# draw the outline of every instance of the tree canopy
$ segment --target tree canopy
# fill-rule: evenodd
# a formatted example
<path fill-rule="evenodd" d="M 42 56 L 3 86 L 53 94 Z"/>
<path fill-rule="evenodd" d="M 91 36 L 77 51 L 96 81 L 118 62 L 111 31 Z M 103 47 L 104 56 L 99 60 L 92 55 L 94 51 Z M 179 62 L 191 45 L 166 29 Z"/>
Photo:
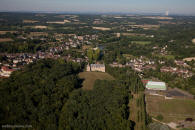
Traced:
<path fill-rule="evenodd" d="M 87 129 L 97 129 L 118 130 L 125 130 L 123 129 L 129 130 L 133 127 L 130 120 L 128 120 L 129 114 L 128 108 L 129 96 L 128 89 L 124 87 L 118 86 L 116 86 L 116 80 L 115 82 L 111 81 L 99 81 L 101 80 L 95 82 L 94 89 L 90 91 L 86 91 L 78 90 L 74 92 L 73 93 L 68 101 L 64 106 L 62 112 L 60 120 L 60 128 L 63 129 L 69 129 L 67 130 L 76 129 L 80 130 Z"/>
<path fill-rule="evenodd" d="M 75 89 L 80 87 L 80 82 L 76 74 L 78 73 L 79 69 L 79 65 L 72 63 L 68 63 L 60 61 L 48 60 L 43 60 L 29 65 L 20 71 L 15 72 L 10 78 L 4 81 L 0 82 L 0 96 L 1 94 L 0 103 L 0 124 L 17 124 L 24 125 L 28 124 L 33 126 L 33 128 L 40 129 L 57 129 L 58 127 L 59 115 L 61 114 L 61 110 L 63 106 L 69 97 L 69 93 Z"/>

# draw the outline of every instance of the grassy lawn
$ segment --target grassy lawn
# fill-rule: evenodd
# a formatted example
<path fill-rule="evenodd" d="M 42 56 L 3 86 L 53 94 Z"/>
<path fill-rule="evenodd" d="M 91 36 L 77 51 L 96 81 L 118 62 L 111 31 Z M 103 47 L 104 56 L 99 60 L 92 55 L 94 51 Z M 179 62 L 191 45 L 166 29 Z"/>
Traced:
<path fill-rule="evenodd" d="M 175 59 L 175 56 L 171 55 L 163 55 L 165 56 L 161 55 L 155 55 L 158 56 L 160 58 L 165 58 L 169 60 L 171 59 Z"/>
<path fill-rule="evenodd" d="M 134 56 L 129 54 L 123 54 L 123 57 L 126 57 L 124 58 L 129 59 L 134 58 Z"/>
<path fill-rule="evenodd" d="M 195 94 L 195 88 L 191 88 L 190 90 L 190 94 L 191 92 L 194 96 Z"/>
<path fill-rule="evenodd" d="M 189 99 L 177 99 L 165 100 L 164 97 L 153 96 L 147 95 L 146 97 L 147 111 L 149 114 L 155 117 L 160 114 L 163 115 L 163 121 L 166 122 L 182 120 L 189 117 L 195 118 L 195 100 Z"/>
<path fill-rule="evenodd" d="M 133 41 L 131 42 L 137 44 L 142 45 L 146 45 L 151 44 L 151 41 Z"/>
<path fill-rule="evenodd" d="M 110 75 L 108 73 L 98 72 L 83 72 L 79 74 L 79 77 L 82 79 L 84 79 L 83 85 L 83 89 L 89 90 L 93 89 L 94 82 L 98 79 L 101 80 L 114 80 L 114 78 Z"/>

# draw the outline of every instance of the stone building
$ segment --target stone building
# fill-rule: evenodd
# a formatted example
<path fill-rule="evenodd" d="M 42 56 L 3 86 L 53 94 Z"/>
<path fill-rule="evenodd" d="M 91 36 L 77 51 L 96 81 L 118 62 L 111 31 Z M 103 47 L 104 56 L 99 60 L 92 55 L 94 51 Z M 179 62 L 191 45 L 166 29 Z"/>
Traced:
<path fill-rule="evenodd" d="M 89 65 L 88 63 L 87 68 L 86 70 L 89 71 L 94 71 L 105 72 L 105 65 L 103 64 L 91 64 Z"/>

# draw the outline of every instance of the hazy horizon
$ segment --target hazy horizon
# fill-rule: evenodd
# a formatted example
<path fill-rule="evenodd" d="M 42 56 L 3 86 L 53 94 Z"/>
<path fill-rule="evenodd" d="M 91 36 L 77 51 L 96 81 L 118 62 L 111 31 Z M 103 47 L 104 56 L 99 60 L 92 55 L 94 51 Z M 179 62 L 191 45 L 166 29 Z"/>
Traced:
<path fill-rule="evenodd" d="M 195 15 L 195 9 L 193 6 L 195 5 L 195 1 L 193 0 L 166 0 L 162 1 L 156 0 L 146 0 L 148 1 L 142 0 L 137 1 L 135 0 L 101 0 L 97 1 L 87 0 L 65 0 L 67 1 L 61 0 L 32 0 L 34 1 L 26 0 L 1 0 L 0 3 L 0 11 L 6 11 L 10 12 L 20 11 L 29 12 L 33 11 L 38 12 L 40 11 L 45 12 L 80 12 L 97 13 L 95 12 L 102 13 L 109 13 L 113 12 L 124 13 L 151 13 L 155 14 L 164 13 L 168 10 L 170 14 L 178 14 Z"/>

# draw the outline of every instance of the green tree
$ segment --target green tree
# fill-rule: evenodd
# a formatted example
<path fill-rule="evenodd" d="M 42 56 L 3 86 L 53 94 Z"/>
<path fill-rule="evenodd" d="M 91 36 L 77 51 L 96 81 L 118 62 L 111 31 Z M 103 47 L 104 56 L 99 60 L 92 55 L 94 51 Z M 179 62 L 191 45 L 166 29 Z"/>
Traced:
<path fill-rule="evenodd" d="M 163 117 L 160 113 L 159 116 L 158 114 L 156 118 L 161 121 L 163 120 Z"/>
<path fill-rule="evenodd" d="M 87 51 L 87 55 L 89 59 L 89 62 L 92 63 L 93 59 L 93 51 L 94 50 L 90 49 Z"/>
<path fill-rule="evenodd" d="M 100 49 L 97 49 L 94 51 L 93 58 L 95 61 L 99 60 L 100 54 Z"/>

